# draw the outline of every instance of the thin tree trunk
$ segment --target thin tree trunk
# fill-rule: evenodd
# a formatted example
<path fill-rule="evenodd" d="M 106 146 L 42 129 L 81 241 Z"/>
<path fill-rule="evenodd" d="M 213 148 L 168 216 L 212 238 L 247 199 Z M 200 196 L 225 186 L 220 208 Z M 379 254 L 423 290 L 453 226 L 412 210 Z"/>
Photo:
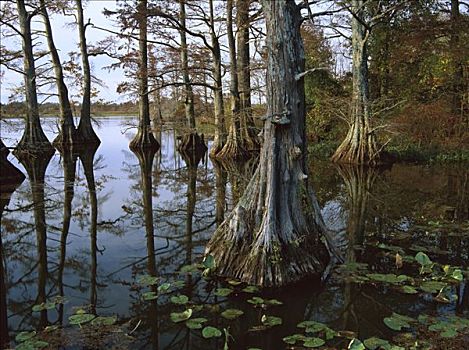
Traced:
<path fill-rule="evenodd" d="M 352 70 L 353 76 L 352 99 L 352 122 L 345 139 L 336 151 L 332 158 L 333 162 L 357 164 L 373 164 L 379 162 L 379 156 L 374 133 L 371 129 L 370 124 L 369 90 L 367 45 L 368 35 L 367 30 L 363 24 L 364 18 L 364 0 L 352 0 L 352 10 L 354 14 L 352 17 Z"/>
<path fill-rule="evenodd" d="M 139 0 L 137 12 L 139 27 L 139 65 L 138 82 L 139 104 L 139 124 L 137 134 L 131 142 L 129 147 L 132 149 L 145 148 L 158 148 L 159 144 L 154 137 L 151 126 L 149 103 L 148 88 L 148 57 L 147 34 L 147 0 Z"/>
<path fill-rule="evenodd" d="M 186 21 L 185 0 L 179 0 L 180 10 L 180 19 L 181 27 L 180 31 L 181 49 L 181 63 L 184 86 L 184 100 L 185 112 L 187 127 L 190 131 L 190 133 L 195 132 L 196 125 L 195 123 L 194 100 L 193 92 L 189 74 L 188 57 L 188 50 L 186 32 L 185 30 L 186 26 Z"/>
<path fill-rule="evenodd" d="M 88 24 L 85 25 L 83 11 L 82 0 L 76 0 L 80 51 L 81 52 L 83 69 L 83 94 L 80 119 L 77 131 L 79 141 L 85 144 L 100 143 L 100 141 L 93 128 L 91 121 L 91 70 L 90 66 L 86 40 L 86 28 Z"/>
<path fill-rule="evenodd" d="M 68 147 L 74 143 L 76 139 L 76 133 L 71 106 L 70 104 L 67 86 L 64 81 L 64 75 L 60 59 L 54 42 L 51 24 L 50 21 L 47 10 L 47 6 L 45 0 L 40 0 L 41 11 L 44 21 L 46 36 L 48 45 L 52 60 L 57 88 L 60 110 L 60 127 L 59 134 L 54 141 L 54 144 L 63 149 Z"/>
<path fill-rule="evenodd" d="M 239 82 L 240 106 L 240 115 L 241 133 L 246 149 L 250 151 L 259 149 L 260 145 L 257 139 L 257 133 L 252 116 L 251 103 L 250 61 L 249 30 L 250 25 L 249 12 L 250 0 L 237 0 L 237 49 L 238 78 Z"/>
<path fill-rule="evenodd" d="M 214 141 L 211 148 L 211 155 L 216 156 L 222 149 L 226 142 L 226 131 L 224 111 L 223 89 L 222 84 L 221 54 L 219 41 L 215 31 L 215 22 L 214 15 L 213 0 L 210 0 L 209 4 L 210 8 L 210 25 L 212 49 L 211 48 L 213 62 L 212 67 L 214 78 L 215 89 L 214 90 L 214 103 L 215 125 L 215 134 Z"/>
<path fill-rule="evenodd" d="M 450 50 L 453 56 L 452 59 L 453 68 L 452 89 L 452 111 L 454 115 L 462 116 L 463 112 L 462 103 L 464 90 L 464 86 L 463 82 L 464 76 L 462 58 L 460 52 L 461 51 L 460 44 L 460 25 L 461 27 L 460 19 L 459 0 L 451 0 L 451 25 L 450 46 Z"/>
<path fill-rule="evenodd" d="M 27 12 L 24 0 L 17 0 L 17 5 L 20 29 L 22 36 L 22 45 L 24 56 L 24 77 L 27 111 L 26 116 L 25 129 L 22 137 L 17 147 L 17 151 L 29 150 L 47 149 L 49 152 L 52 151 L 52 147 L 41 127 L 39 113 L 39 109 L 37 97 L 36 74 L 31 31 L 31 23 L 32 15 Z"/>
<path fill-rule="evenodd" d="M 230 63 L 230 90 L 231 112 L 231 121 L 227 141 L 222 150 L 216 155 L 219 158 L 230 159 L 242 159 L 247 157 L 247 154 L 241 133 L 240 114 L 240 99 L 238 81 L 238 73 L 235 40 L 233 30 L 233 0 L 227 0 L 227 36 L 229 49 Z"/>
<path fill-rule="evenodd" d="M 262 5 L 266 17 L 268 58 L 267 67 L 267 84 L 268 110 L 263 132 L 264 139 L 259 166 L 240 200 L 228 217 L 216 230 L 206 249 L 206 253 L 215 257 L 218 274 L 239 279 L 248 283 L 266 286 L 280 286 L 297 281 L 308 276 L 322 273 L 329 258 L 327 250 L 319 238 L 326 231 L 317 202 L 308 182 L 306 165 L 305 107 L 304 81 L 295 77 L 304 70 L 304 51 L 300 33 L 301 16 L 299 8 L 293 0 L 283 1 L 262 0 Z"/>

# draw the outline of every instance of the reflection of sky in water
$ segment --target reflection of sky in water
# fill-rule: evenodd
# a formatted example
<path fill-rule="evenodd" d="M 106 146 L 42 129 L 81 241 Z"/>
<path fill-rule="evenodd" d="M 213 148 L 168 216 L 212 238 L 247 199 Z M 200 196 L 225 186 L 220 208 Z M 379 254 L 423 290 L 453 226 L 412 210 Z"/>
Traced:
<path fill-rule="evenodd" d="M 121 317 L 133 317 L 137 297 L 131 287 L 136 275 L 146 273 L 146 243 L 139 161 L 127 147 L 136 130 L 127 127 L 136 121 L 125 118 L 100 118 L 96 131 L 102 142 L 95 156 L 98 165 L 94 173 L 97 185 L 98 207 L 98 222 L 112 222 L 108 225 L 98 225 L 97 247 L 98 273 L 98 314 L 117 314 Z M 175 131 L 167 130 L 158 135 L 162 145 L 153 162 L 153 217 L 158 274 L 166 276 L 185 263 L 187 194 L 190 174 L 182 158 L 175 150 Z M 435 206 L 455 203 L 454 195 L 445 186 L 447 175 L 444 169 L 429 170 L 424 168 L 400 165 L 376 179 L 365 224 L 367 232 L 380 232 L 384 237 L 398 228 L 406 232 L 419 214 L 417 208 L 424 198 Z M 91 272 L 89 198 L 82 164 L 78 159 L 72 209 L 72 219 L 67 249 L 67 262 L 64 275 L 65 293 L 70 303 L 66 305 L 66 319 L 73 311 L 72 306 L 89 304 Z M 33 305 L 37 295 L 36 238 L 32 213 L 5 212 L 3 218 L 14 223 L 19 232 L 2 232 L 2 239 L 11 255 L 6 257 L 8 277 L 10 314 Z M 57 294 L 56 280 L 59 255 L 58 249 L 63 216 L 64 183 L 61 156 L 56 152 L 47 169 L 46 180 L 46 219 L 48 227 L 48 267 L 51 277 L 48 282 L 49 297 Z M 211 162 L 204 164 L 200 162 L 197 171 L 195 214 L 193 220 L 193 231 L 202 231 L 193 236 L 192 261 L 197 261 L 203 252 L 205 241 L 214 230 L 214 226 L 204 229 L 213 222 L 215 213 L 215 177 Z M 340 230 L 347 225 L 349 211 L 346 204 L 348 196 L 341 180 L 332 182 L 330 172 L 315 178 L 314 187 L 325 189 L 328 199 L 321 202 L 325 222 L 331 229 Z M 345 303 L 341 287 L 334 286 L 322 292 L 311 307 L 318 320 L 333 321 Z M 21 136 L 22 131 L 15 120 L 1 121 L 1 138 L 7 146 L 13 146 Z M 13 195 L 8 208 L 13 209 L 31 204 L 30 186 L 27 179 Z M 421 301 L 396 299 L 389 302 L 418 313 L 425 306 Z M 22 312 L 9 318 L 10 329 L 35 323 L 25 310 L 26 323 L 22 323 Z M 47 117 L 44 128 L 50 140 L 54 137 L 56 120 Z M 422 177 L 429 180 L 433 181 L 431 191 L 422 188 Z M 231 207 L 231 184 L 227 183 L 227 207 Z M 26 173 L 13 155 L 8 155 L 11 162 Z M 19 278 L 30 271 L 26 282 L 17 283 Z M 298 304 L 305 298 L 306 288 L 298 298 Z M 11 244 L 29 229 L 19 243 Z M 56 317 L 50 312 L 50 321 Z M 24 222 L 29 227 L 21 227 Z M 412 182 L 409 177 L 417 179 Z"/>

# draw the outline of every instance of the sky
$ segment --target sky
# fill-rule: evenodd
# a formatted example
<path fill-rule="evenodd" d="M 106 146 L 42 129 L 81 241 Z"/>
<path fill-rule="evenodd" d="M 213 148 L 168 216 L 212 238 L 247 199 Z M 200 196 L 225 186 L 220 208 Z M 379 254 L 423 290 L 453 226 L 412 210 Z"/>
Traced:
<path fill-rule="evenodd" d="M 99 98 L 109 101 L 123 102 L 126 98 L 116 93 L 116 89 L 118 82 L 122 81 L 123 72 L 119 70 L 109 72 L 101 69 L 113 61 L 109 58 L 102 55 L 97 57 L 90 57 L 90 63 L 92 67 L 93 73 L 103 80 L 107 87 L 100 88 Z M 73 21 L 73 17 L 55 15 L 51 17 L 54 40 L 62 61 L 68 58 L 68 51 L 79 51 L 78 42 L 78 32 L 72 27 L 65 24 Z M 115 9 L 115 0 L 91 0 L 85 5 L 84 12 L 85 23 L 90 18 L 92 23 L 98 26 L 112 29 L 113 23 L 102 14 L 104 8 Z M 11 89 L 21 84 L 23 77 L 18 74 L 1 67 L 5 74 L 2 80 L 0 91 L 0 98 L 2 103 L 7 103 L 11 94 Z M 103 39 L 110 34 L 88 26 L 87 33 L 87 39 L 88 45 L 98 41 Z M 21 47 L 20 39 L 14 40 L 2 38 L 2 44 L 10 48 L 17 48 Z M 43 29 L 42 17 L 37 16 L 33 21 L 33 27 Z M 40 40 L 45 44 L 45 38 Z M 48 100 L 52 102 L 53 98 Z"/>

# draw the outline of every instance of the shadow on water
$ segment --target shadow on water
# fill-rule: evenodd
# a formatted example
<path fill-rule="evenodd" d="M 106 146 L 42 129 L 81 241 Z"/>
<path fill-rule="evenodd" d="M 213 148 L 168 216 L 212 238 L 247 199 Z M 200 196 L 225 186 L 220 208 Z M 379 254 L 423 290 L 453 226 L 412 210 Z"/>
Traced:
<path fill-rule="evenodd" d="M 78 150 L 55 157 L 29 157 L 11 161 L 10 165 L 23 170 L 28 175 L 24 185 L 20 170 L 11 168 L 17 179 L 5 187 L 4 164 L 1 175 L 2 207 L 0 326 L 1 342 L 13 345 L 11 341 L 20 330 L 39 330 L 50 324 L 64 325 L 64 348 L 100 348 L 103 344 L 142 349 L 223 349 L 226 337 L 207 340 L 202 337 L 200 329 L 189 329 L 184 322 L 174 323 L 170 315 L 192 307 L 195 318 L 207 318 L 204 324 L 227 330 L 230 350 L 257 347 L 264 349 L 284 349 L 283 337 L 302 332 L 296 325 L 305 319 L 323 322 L 335 329 L 355 332 L 361 339 L 373 335 L 389 339 L 394 334 L 383 324 L 383 318 L 394 312 L 416 316 L 420 313 L 468 315 L 469 297 L 467 283 L 462 283 L 456 291 L 459 301 L 441 306 L 430 298 L 399 293 L 391 288 L 360 284 L 346 278 L 337 270 L 324 285 L 313 279 L 284 289 L 249 292 L 220 279 L 205 279 L 198 273 L 179 273 L 180 268 L 200 263 L 208 240 L 233 207 L 247 185 L 257 164 L 256 158 L 243 163 L 220 163 L 209 160 L 206 152 L 178 152 L 175 131 L 163 129 L 157 136 L 162 149 L 130 152 L 127 147 L 129 135 L 121 135 L 121 120 L 109 120 L 97 131 L 103 141 L 98 149 Z M 342 247 L 348 263 L 366 264 L 375 273 L 406 273 L 395 266 L 395 253 L 383 250 L 382 246 L 400 246 L 411 256 L 424 250 L 433 260 L 457 266 L 465 266 L 469 256 L 468 170 L 463 166 L 420 166 L 395 164 L 392 168 L 379 170 L 361 167 L 336 167 L 328 163 L 311 163 L 311 178 L 327 224 L 341 232 Z M 130 345 L 82 333 L 84 329 L 70 326 L 68 320 L 78 306 L 95 315 L 118 315 L 118 325 L 130 333 L 135 327 Z M 67 297 L 68 303 L 59 303 L 55 309 L 31 312 L 32 306 L 49 300 L 56 295 Z M 282 301 L 283 305 L 260 307 L 249 302 L 254 296 Z M 270 329 L 261 329 L 263 315 L 280 317 L 283 323 Z M 238 320 L 228 321 L 220 313 L 228 308 L 241 310 L 243 314 Z M 139 278 L 146 275 L 158 278 L 158 284 L 140 285 Z M 329 345 L 346 349 L 347 344 L 335 339 Z M 172 286 L 165 294 L 157 286 L 167 282 Z M 233 289 L 228 297 L 219 295 L 222 288 Z M 177 304 L 182 294 L 189 299 L 188 303 Z"/>

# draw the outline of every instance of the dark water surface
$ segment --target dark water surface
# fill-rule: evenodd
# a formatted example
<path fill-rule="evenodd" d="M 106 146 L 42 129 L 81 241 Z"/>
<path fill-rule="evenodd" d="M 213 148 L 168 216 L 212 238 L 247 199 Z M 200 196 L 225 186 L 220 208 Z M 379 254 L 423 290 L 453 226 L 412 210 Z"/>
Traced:
<path fill-rule="evenodd" d="M 221 167 L 214 165 L 206 155 L 196 164 L 187 164 L 176 150 L 176 133 L 169 129 L 157 134 L 163 147 L 154 154 L 136 155 L 127 148 L 135 130 L 128 128 L 125 118 L 101 118 L 97 132 L 102 142 L 96 153 L 80 154 L 75 157 L 63 157 L 57 152 L 48 163 L 31 165 L 26 169 L 11 153 L 8 159 L 25 174 L 26 178 L 8 200 L 2 193 L 4 206 L 1 224 L 1 244 L 6 294 L 0 297 L 6 302 L 8 330 L 11 340 L 19 331 L 41 329 L 49 325 L 64 325 L 61 342 L 72 348 L 104 348 L 112 346 L 145 349 L 201 349 L 224 348 L 225 336 L 212 340 L 203 339 L 200 330 L 190 330 L 183 323 L 173 323 L 169 313 L 183 311 L 187 307 L 170 302 L 170 297 L 185 294 L 194 304 L 203 305 L 207 324 L 228 329 L 234 340 L 229 348 L 281 349 L 285 347 L 281 337 L 299 332 L 295 325 L 306 318 L 327 323 L 332 329 L 355 331 L 361 339 L 371 336 L 390 338 L 393 334 L 381 320 L 393 312 L 414 316 L 421 314 L 469 316 L 469 292 L 464 282 L 454 290 L 459 299 L 448 303 L 435 303 L 430 296 L 402 294 L 388 287 L 353 284 L 334 271 L 325 284 L 309 281 L 277 291 L 266 291 L 259 295 L 280 300 L 284 304 L 263 310 L 245 302 L 255 294 L 237 292 L 228 297 L 215 296 L 214 290 L 220 286 L 218 282 L 203 280 L 199 274 L 177 273 L 182 266 L 200 262 L 206 244 L 223 214 L 228 213 L 246 185 L 256 160 L 243 166 Z M 334 166 L 328 163 L 311 162 L 310 173 L 327 225 L 341 232 L 337 238 L 348 262 L 367 262 L 373 272 L 396 273 L 393 247 L 399 246 L 409 255 L 423 250 L 436 261 L 466 268 L 469 257 L 469 175 L 467 166 L 426 166 L 397 164 L 387 169 L 375 170 Z M 78 307 L 100 316 L 118 315 L 118 324 L 134 339 L 109 335 L 98 338 L 68 326 L 68 320 Z M 159 276 L 161 284 L 168 281 L 173 283 L 170 290 L 156 301 L 144 300 L 146 293 L 157 289 L 143 285 L 138 277 L 143 275 Z M 5 144 L 13 147 L 21 135 L 21 121 L 11 120 L 1 125 L 1 136 Z M 259 324 L 263 314 L 280 316 L 284 323 L 269 330 L 255 331 L 250 328 Z M 62 294 L 67 301 L 48 310 L 33 312 L 32 307 Z M 228 321 L 219 316 L 228 306 L 245 312 L 238 320 Z M 46 119 L 45 130 L 51 140 L 56 127 L 54 119 Z"/>

